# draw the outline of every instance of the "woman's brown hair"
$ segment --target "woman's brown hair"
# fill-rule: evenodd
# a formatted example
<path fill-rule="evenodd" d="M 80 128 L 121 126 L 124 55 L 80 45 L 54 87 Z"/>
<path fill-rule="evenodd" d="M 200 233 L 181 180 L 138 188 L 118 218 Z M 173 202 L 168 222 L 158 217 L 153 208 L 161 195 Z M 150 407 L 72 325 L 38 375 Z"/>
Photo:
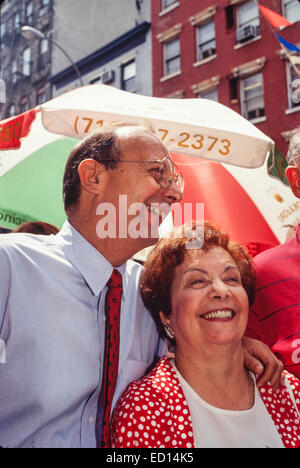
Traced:
<path fill-rule="evenodd" d="M 161 335 L 166 336 L 160 318 L 159 312 L 162 311 L 166 316 L 170 316 L 172 311 L 170 292 L 172 284 L 174 279 L 176 267 L 183 263 L 188 253 L 193 241 L 193 233 L 199 233 L 199 226 L 195 223 L 191 223 L 174 230 L 170 237 L 162 239 L 157 243 L 147 259 L 141 279 L 140 286 L 141 296 L 146 307 L 150 312 L 156 324 Z M 209 222 L 204 222 L 201 241 L 201 250 L 205 252 L 214 247 L 221 247 L 229 253 L 235 262 L 240 272 L 241 276 L 242 284 L 247 294 L 249 300 L 249 304 L 252 305 L 255 298 L 256 274 L 253 264 L 245 248 L 240 244 L 230 241 L 228 234 L 224 232 Z"/>

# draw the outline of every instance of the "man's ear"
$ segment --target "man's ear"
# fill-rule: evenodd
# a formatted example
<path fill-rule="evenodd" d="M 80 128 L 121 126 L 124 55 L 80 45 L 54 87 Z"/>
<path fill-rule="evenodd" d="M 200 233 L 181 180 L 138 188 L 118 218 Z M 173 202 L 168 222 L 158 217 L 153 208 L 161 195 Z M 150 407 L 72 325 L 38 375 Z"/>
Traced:
<path fill-rule="evenodd" d="M 96 161 L 92 159 L 85 159 L 79 164 L 78 169 L 78 174 L 80 179 L 81 187 L 87 191 L 91 193 L 98 194 L 101 188 L 100 180 L 102 180 L 104 171 L 102 166 Z"/>
<path fill-rule="evenodd" d="M 300 198 L 300 174 L 298 168 L 295 166 L 288 166 L 286 169 L 286 176 L 289 182 L 291 188 L 294 194 L 297 198 Z"/>

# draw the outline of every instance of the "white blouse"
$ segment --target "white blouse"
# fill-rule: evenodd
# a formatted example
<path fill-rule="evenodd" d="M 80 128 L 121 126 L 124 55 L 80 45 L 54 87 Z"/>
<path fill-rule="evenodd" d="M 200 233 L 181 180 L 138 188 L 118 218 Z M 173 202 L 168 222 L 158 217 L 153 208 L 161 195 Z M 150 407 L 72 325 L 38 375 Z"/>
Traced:
<path fill-rule="evenodd" d="M 186 381 L 172 362 L 172 364 L 175 369 L 188 404 L 191 416 L 194 436 L 195 448 L 284 448 L 282 441 L 271 417 L 266 409 L 256 385 L 255 386 L 255 401 L 254 405 L 251 409 L 243 411 L 236 411 L 220 409 L 209 404 L 200 397 Z"/>

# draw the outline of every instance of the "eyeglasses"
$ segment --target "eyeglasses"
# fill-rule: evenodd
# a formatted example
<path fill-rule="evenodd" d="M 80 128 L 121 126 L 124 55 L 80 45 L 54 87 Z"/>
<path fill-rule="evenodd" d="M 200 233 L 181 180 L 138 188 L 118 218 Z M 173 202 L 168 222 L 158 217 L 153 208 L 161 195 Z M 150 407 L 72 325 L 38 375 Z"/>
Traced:
<path fill-rule="evenodd" d="M 159 185 L 165 190 L 169 188 L 174 181 L 181 193 L 183 193 L 184 189 L 184 180 L 178 169 L 173 162 L 169 157 L 164 157 L 163 159 L 159 160 L 144 161 L 132 160 L 119 160 L 121 161 L 103 160 L 99 161 L 100 163 L 105 162 L 128 163 L 138 163 L 150 168 L 153 164 L 157 166 L 149 170 L 149 171 Z"/>

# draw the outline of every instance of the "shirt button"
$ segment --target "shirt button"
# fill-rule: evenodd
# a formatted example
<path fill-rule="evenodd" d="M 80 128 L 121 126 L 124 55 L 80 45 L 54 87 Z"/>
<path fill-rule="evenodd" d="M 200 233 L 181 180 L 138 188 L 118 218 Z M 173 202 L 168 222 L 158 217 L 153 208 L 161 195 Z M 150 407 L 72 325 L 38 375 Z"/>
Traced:
<path fill-rule="evenodd" d="M 94 423 L 94 418 L 95 417 L 91 416 L 89 418 L 89 423 L 92 424 Z"/>

